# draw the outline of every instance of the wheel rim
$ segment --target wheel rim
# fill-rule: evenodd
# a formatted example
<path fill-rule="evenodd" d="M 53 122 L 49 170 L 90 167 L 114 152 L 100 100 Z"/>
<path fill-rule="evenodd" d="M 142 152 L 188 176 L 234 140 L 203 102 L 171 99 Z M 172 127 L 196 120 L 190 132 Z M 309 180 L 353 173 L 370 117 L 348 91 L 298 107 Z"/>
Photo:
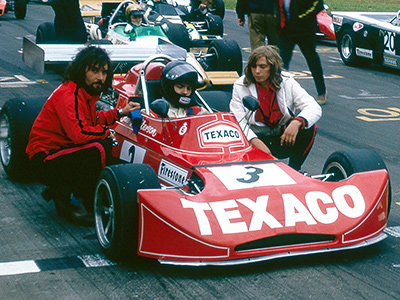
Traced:
<path fill-rule="evenodd" d="M 352 53 L 353 46 L 351 37 L 347 34 L 345 34 L 342 39 L 341 47 L 341 51 L 344 58 L 347 60 L 351 57 Z"/>
<path fill-rule="evenodd" d="M 2 163 L 6 166 L 10 163 L 11 155 L 11 142 L 10 129 L 10 125 L 8 117 L 6 114 L 2 114 L 0 121 L 0 154 Z"/>
<path fill-rule="evenodd" d="M 328 174 L 333 173 L 334 175 L 329 178 L 328 181 L 339 181 L 348 178 L 348 176 L 346 171 L 341 164 L 340 164 L 336 162 L 331 162 L 327 167 L 325 172 L 323 173 Z"/>
<path fill-rule="evenodd" d="M 98 239 L 101 246 L 106 249 L 110 247 L 112 243 L 115 231 L 115 205 L 113 195 L 110 187 L 108 183 L 103 178 L 98 184 L 96 189 L 95 198 L 95 205 L 94 209 L 95 215 L 95 226 Z"/>
<path fill-rule="evenodd" d="M 210 67 L 210 71 L 218 71 L 219 69 L 219 54 L 215 47 L 210 47 L 208 51 L 209 54 L 211 54 L 211 56 L 208 61 L 208 66 Z"/>

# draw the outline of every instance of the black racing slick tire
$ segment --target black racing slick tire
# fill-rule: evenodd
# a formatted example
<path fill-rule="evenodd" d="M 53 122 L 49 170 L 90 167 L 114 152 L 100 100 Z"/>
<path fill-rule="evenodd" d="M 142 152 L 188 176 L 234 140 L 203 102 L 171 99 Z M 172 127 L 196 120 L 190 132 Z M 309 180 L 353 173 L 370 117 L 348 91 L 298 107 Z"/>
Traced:
<path fill-rule="evenodd" d="M 134 260 L 137 256 L 139 214 L 138 207 L 137 191 L 140 189 L 160 189 L 160 184 L 156 174 L 150 166 L 145 164 L 120 164 L 106 167 L 100 174 L 95 193 L 94 205 L 95 223 L 96 234 L 101 248 L 108 258 L 115 261 Z"/>
<path fill-rule="evenodd" d="M 205 17 L 205 21 L 207 25 L 207 33 L 210 35 L 214 35 L 223 36 L 224 29 L 223 26 L 223 22 L 220 16 L 216 15 L 208 15 Z"/>
<path fill-rule="evenodd" d="M 207 51 L 208 54 L 212 54 L 212 57 L 208 63 L 211 71 L 236 71 L 240 77 L 242 73 L 242 53 L 240 48 L 237 42 L 233 40 L 227 40 L 223 39 L 221 40 L 216 40 L 211 43 Z"/>
<path fill-rule="evenodd" d="M 378 170 L 388 170 L 383 160 L 375 151 L 364 149 L 356 149 L 354 150 L 338 151 L 331 154 L 328 158 L 323 167 L 322 174 L 334 174 L 328 178 L 327 181 L 332 181 L 337 182 L 345 179 L 356 173 L 363 172 Z M 391 202 L 391 187 L 390 180 L 389 178 L 388 195 L 388 215 L 390 210 Z"/>
<path fill-rule="evenodd" d="M 10 99 L 2 107 L 0 115 L 0 157 L 3 168 L 10 179 L 17 181 L 26 181 L 31 179 L 31 170 L 28 158 L 25 152 L 31 128 L 45 101 L 45 99 L 32 98 L 23 100 L 17 99 Z"/>
<path fill-rule="evenodd" d="M 225 14 L 225 6 L 223 0 L 213 0 L 213 2 L 211 6 L 212 11 L 213 9 L 213 14 L 219 15 L 223 21 Z"/>
<path fill-rule="evenodd" d="M 36 44 L 49 44 L 56 43 L 57 38 L 54 25 L 52 22 L 46 22 L 39 25 L 36 32 Z"/>
<path fill-rule="evenodd" d="M 230 101 L 232 97 L 232 93 L 227 91 L 213 90 L 207 90 L 205 91 L 199 91 L 200 96 L 201 96 L 214 112 L 230 112 Z"/>
<path fill-rule="evenodd" d="M 176 24 L 169 22 L 164 22 L 168 25 L 168 29 L 166 30 L 166 34 L 168 38 L 172 43 L 181 47 L 188 51 L 190 50 L 191 42 L 186 26 L 182 24 Z"/>
<path fill-rule="evenodd" d="M 28 0 L 14 0 L 14 13 L 16 18 L 19 19 L 24 19 L 26 15 L 27 10 L 27 6 Z"/>

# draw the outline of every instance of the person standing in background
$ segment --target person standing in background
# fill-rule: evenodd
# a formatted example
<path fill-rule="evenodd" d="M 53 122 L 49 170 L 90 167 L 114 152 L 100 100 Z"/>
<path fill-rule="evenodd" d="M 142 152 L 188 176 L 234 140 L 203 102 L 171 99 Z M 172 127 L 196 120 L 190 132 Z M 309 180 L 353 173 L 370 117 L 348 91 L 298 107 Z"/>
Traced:
<path fill-rule="evenodd" d="M 87 39 L 87 34 L 85 25 L 81 15 L 80 9 L 79 0 L 52 0 L 50 3 L 55 13 L 54 24 L 55 31 L 57 39 L 60 43 L 82 44 L 86 43 Z"/>
<path fill-rule="evenodd" d="M 325 104 L 328 96 L 323 76 L 323 72 L 320 59 L 316 51 L 316 38 L 315 34 L 318 28 L 316 16 L 323 8 L 323 0 L 276 0 L 278 22 L 280 30 L 279 33 L 278 45 L 283 62 L 284 69 L 289 70 L 289 65 L 291 60 L 294 47 L 297 44 L 306 60 L 313 77 L 316 87 L 318 95 L 317 102 L 321 105 Z"/>
<path fill-rule="evenodd" d="M 274 0 L 238 0 L 236 6 L 236 11 L 238 18 L 238 24 L 243 27 L 245 23 L 245 15 L 248 15 L 249 32 L 251 49 L 252 51 L 257 47 L 265 45 L 265 38 L 268 38 L 268 45 L 277 45 L 278 39 L 278 34 L 276 26 L 276 17 L 274 13 Z"/>

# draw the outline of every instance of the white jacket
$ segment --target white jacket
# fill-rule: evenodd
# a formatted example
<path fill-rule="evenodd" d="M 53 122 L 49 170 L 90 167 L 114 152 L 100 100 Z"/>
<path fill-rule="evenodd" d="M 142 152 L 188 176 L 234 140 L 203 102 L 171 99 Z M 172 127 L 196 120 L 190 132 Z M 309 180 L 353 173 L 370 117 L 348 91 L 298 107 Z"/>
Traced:
<path fill-rule="evenodd" d="M 280 90 L 277 93 L 277 101 L 281 112 L 283 116 L 276 128 L 279 128 L 283 125 L 287 125 L 292 117 L 289 108 L 295 117 L 301 117 L 307 120 L 305 129 L 312 126 L 320 119 L 322 112 L 321 108 L 314 98 L 307 93 L 293 77 L 290 73 L 282 72 L 283 81 L 282 81 Z M 247 138 L 249 141 L 257 136 L 256 133 L 262 132 L 268 135 L 268 132 L 273 132 L 270 128 L 264 124 L 255 120 L 255 113 L 253 113 L 244 107 L 242 100 L 244 96 L 251 95 L 257 98 L 257 90 L 255 84 L 251 84 L 247 88 L 244 84 L 244 75 L 234 82 L 232 98 L 230 105 L 230 111 L 234 114 Z M 250 129 L 248 126 L 248 121 L 250 125 Z"/>

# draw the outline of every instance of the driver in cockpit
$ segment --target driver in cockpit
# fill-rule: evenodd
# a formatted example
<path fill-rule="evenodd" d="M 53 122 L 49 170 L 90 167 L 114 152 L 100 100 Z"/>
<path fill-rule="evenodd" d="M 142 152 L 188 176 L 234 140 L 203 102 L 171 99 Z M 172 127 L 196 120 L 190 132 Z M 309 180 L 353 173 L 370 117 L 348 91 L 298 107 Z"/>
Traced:
<path fill-rule="evenodd" d="M 163 70 L 161 76 L 160 80 L 163 96 L 170 104 L 168 115 L 170 118 L 185 117 L 191 115 L 205 114 L 210 112 L 208 110 L 197 105 L 195 99 L 195 90 L 199 87 L 198 74 L 195 68 L 190 64 L 184 61 L 175 60 L 168 63 Z"/>
<path fill-rule="evenodd" d="M 129 4 L 127 8 L 125 13 L 128 23 L 134 27 L 138 27 L 142 25 L 143 18 L 144 12 L 143 8 L 138 4 Z"/>

